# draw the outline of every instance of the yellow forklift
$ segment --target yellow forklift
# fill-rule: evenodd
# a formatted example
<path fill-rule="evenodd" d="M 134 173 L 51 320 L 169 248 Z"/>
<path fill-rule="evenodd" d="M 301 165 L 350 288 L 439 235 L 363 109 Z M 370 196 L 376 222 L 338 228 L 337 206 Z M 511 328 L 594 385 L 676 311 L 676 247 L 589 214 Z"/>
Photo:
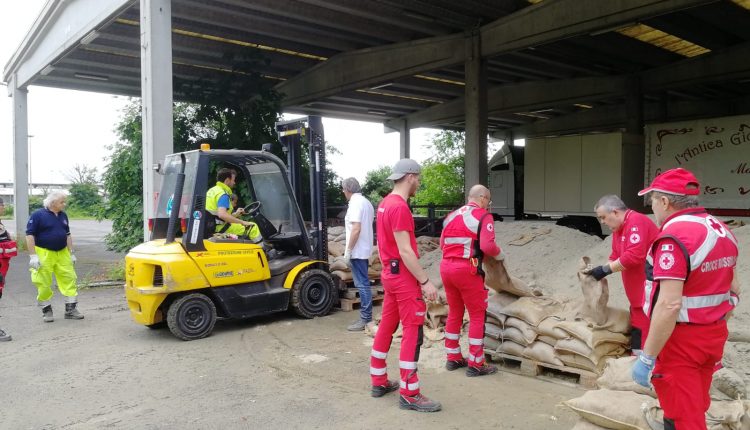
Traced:
<path fill-rule="evenodd" d="M 283 162 L 268 150 L 267 144 L 262 151 L 228 150 L 211 150 L 206 144 L 202 149 L 169 155 L 160 171 L 163 177 L 154 217 L 150 220 L 151 240 L 130 250 L 126 257 L 126 298 L 133 320 L 150 328 L 157 328 L 166 324 L 175 336 L 184 340 L 201 339 L 211 333 L 218 318 L 243 319 L 293 309 L 298 315 L 308 318 L 327 315 L 339 297 L 328 269 L 325 228 L 307 230 Z M 259 227 L 262 239 L 250 240 L 248 233 L 236 238 L 215 234 L 216 218 L 205 210 L 206 192 L 215 182 L 209 173 L 217 166 L 234 168 L 238 173 L 235 193 L 239 188 L 253 202 L 244 208 L 249 220 Z M 312 204 L 313 210 L 318 215 L 312 224 L 322 228 L 324 217 L 319 210 L 323 206 Z M 321 171 L 313 167 L 310 174 Z"/>

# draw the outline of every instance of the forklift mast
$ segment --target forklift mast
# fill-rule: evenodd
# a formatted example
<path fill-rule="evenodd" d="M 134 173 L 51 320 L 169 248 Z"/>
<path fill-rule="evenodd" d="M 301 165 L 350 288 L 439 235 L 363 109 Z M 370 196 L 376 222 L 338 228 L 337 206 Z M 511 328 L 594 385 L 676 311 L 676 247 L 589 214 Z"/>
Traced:
<path fill-rule="evenodd" d="M 304 144 L 307 144 L 309 160 L 310 204 L 311 238 L 314 257 L 320 260 L 327 261 L 328 251 L 327 247 L 326 190 L 326 167 L 325 142 L 321 116 L 308 116 L 293 120 L 279 122 L 275 124 L 282 148 L 287 156 L 287 165 L 289 180 L 299 207 L 304 208 L 304 192 L 301 179 L 301 156 Z"/>

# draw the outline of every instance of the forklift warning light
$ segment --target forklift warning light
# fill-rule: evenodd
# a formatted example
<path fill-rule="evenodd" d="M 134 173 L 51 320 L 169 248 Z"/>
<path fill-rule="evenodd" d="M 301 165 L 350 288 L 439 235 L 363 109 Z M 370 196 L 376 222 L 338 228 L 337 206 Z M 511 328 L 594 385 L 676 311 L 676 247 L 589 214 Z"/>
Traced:
<path fill-rule="evenodd" d="M 208 143 L 203 143 L 200 145 L 200 149 L 204 151 L 210 150 L 210 144 Z"/>

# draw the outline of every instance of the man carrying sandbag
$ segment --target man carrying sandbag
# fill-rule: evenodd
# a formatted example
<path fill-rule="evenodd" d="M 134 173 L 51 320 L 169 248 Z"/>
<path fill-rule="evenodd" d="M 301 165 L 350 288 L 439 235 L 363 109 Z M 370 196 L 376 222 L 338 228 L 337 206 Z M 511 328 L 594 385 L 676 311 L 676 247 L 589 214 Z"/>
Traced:
<path fill-rule="evenodd" d="M 485 316 L 487 307 L 488 291 L 485 287 L 481 261 L 483 254 L 502 261 L 503 255 L 495 240 L 493 216 L 486 210 L 491 202 L 490 191 L 484 185 L 475 185 L 470 189 L 467 204 L 451 213 L 445 218 L 440 243 L 443 254 L 440 271 L 449 308 L 445 329 L 445 346 L 447 354 L 446 369 L 450 371 L 467 366 L 466 375 L 470 377 L 489 375 L 497 372 L 497 367 L 486 363 L 483 347 Z M 459 341 L 465 308 L 469 314 L 469 350 L 468 361 L 462 356 Z"/>
<path fill-rule="evenodd" d="M 594 208 L 596 215 L 600 222 L 612 230 L 612 251 L 606 264 L 595 267 L 586 273 L 592 276 L 598 281 L 615 272 L 622 272 L 622 280 L 626 295 L 630 304 L 631 338 L 631 349 L 636 356 L 640 351 L 648 333 L 649 321 L 643 310 L 643 287 L 645 280 L 645 260 L 649 247 L 658 233 L 658 228 L 650 218 L 626 207 L 625 203 L 616 195 L 606 195 L 599 199 Z"/>
<path fill-rule="evenodd" d="M 728 334 L 726 319 L 739 301 L 739 282 L 735 275 L 739 244 L 729 228 L 698 206 L 699 184 L 693 173 L 681 168 L 665 171 L 655 178 L 649 187 L 641 191 L 639 195 L 648 194 L 654 214 L 661 229 L 647 256 L 644 311 L 650 316 L 650 330 L 643 349 L 632 369 L 633 380 L 644 386 L 653 385 L 664 413 L 665 430 L 706 429 L 705 414 L 711 403 L 709 390 L 716 365 L 720 363 Z"/>

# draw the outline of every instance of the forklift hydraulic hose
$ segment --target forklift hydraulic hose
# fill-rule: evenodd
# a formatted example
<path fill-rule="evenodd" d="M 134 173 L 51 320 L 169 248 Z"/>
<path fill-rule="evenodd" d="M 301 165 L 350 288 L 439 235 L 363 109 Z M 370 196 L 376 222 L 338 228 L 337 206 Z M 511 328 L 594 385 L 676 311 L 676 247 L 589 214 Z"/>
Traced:
<path fill-rule="evenodd" d="M 186 162 L 184 153 L 180 155 L 181 163 L 180 172 L 176 178 L 175 190 L 173 196 L 173 205 L 172 210 L 169 215 L 169 220 L 166 235 L 165 243 L 168 244 L 173 243 L 176 235 L 176 226 L 181 204 L 184 184 L 185 180 L 185 174 L 184 174 Z"/>

